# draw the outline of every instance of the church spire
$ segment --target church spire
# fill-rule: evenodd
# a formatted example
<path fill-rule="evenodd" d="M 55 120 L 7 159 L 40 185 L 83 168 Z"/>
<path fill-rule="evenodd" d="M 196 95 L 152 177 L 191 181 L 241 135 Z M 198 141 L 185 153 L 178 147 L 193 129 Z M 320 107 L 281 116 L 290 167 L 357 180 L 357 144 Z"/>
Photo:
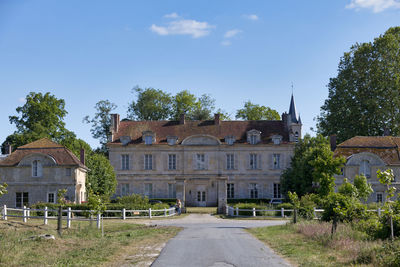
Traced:
<path fill-rule="evenodd" d="M 295 104 L 294 99 L 293 93 L 292 93 L 290 105 L 289 112 L 289 117 L 291 122 L 294 123 L 298 123 L 298 118 Z"/>

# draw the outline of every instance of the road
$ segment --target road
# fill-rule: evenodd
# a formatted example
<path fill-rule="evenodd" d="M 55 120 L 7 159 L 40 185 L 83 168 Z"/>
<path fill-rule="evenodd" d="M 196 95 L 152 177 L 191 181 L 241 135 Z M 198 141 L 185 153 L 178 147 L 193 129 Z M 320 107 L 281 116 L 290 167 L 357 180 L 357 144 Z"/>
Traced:
<path fill-rule="evenodd" d="M 276 254 L 268 247 L 243 229 L 247 228 L 285 224 L 287 221 L 269 220 L 236 220 L 220 219 L 207 214 L 191 214 L 185 218 L 154 221 L 149 224 L 155 225 L 176 226 L 185 227 L 178 235 L 170 240 L 161 252 L 159 257 L 152 264 L 153 267 L 189 267 L 200 267 L 251 266 L 266 266 L 270 267 L 281 266 L 290 266 L 290 264 Z"/>

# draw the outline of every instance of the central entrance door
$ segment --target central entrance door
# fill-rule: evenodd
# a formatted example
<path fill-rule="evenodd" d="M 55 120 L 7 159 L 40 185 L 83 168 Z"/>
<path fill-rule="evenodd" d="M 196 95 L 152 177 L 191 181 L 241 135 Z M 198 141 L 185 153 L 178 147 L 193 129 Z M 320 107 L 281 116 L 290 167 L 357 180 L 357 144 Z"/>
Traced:
<path fill-rule="evenodd" d="M 206 206 L 206 191 L 197 191 L 197 206 L 204 207 Z"/>

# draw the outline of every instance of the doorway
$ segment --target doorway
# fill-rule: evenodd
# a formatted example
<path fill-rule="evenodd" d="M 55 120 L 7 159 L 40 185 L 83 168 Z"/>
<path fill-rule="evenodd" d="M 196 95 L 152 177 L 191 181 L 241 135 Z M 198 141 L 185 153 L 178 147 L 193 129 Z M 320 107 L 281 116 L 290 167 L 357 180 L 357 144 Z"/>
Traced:
<path fill-rule="evenodd" d="M 201 207 L 205 207 L 206 205 L 206 191 L 197 191 L 197 206 Z"/>

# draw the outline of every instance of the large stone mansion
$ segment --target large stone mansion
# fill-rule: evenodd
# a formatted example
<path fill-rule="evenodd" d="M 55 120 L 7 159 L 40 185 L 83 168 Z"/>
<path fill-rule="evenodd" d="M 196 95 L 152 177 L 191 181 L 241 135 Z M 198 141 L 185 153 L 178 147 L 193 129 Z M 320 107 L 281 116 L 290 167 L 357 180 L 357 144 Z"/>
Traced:
<path fill-rule="evenodd" d="M 297 114 L 293 96 L 292 95 L 289 112 L 282 114 L 282 120 L 274 121 L 222 121 L 217 113 L 214 120 L 198 121 L 188 121 L 183 114 L 180 121 L 121 121 L 118 114 L 112 114 L 111 138 L 108 144 L 110 161 L 115 170 L 118 183 L 116 195 L 121 196 L 134 193 L 145 195 L 151 198 L 178 198 L 183 200 L 184 205 L 193 206 L 219 206 L 229 198 L 264 198 L 268 199 L 281 198 L 280 183 L 281 172 L 290 164 L 290 160 L 294 150 L 294 145 L 301 136 L 301 119 Z"/>

